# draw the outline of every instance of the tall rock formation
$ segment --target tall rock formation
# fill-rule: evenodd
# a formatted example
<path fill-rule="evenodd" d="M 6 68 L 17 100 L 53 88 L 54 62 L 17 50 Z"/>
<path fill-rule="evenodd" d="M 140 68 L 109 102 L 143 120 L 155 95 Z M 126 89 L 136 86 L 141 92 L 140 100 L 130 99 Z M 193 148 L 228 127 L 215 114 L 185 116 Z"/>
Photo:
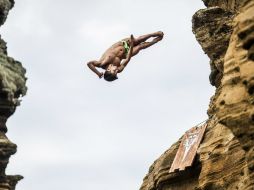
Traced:
<path fill-rule="evenodd" d="M 254 190 L 254 0 L 203 0 L 207 8 L 198 11 L 193 17 L 193 31 L 202 48 L 210 59 L 211 72 L 210 77 L 210 83 L 216 87 L 216 93 L 211 99 L 208 111 L 209 120 L 207 129 L 202 142 L 198 149 L 194 164 L 189 168 L 183 171 L 177 171 L 173 173 L 168 172 L 178 149 L 181 139 L 169 148 L 161 157 L 156 160 L 150 168 L 148 173 L 144 179 L 141 190 L 227 190 Z"/>
<path fill-rule="evenodd" d="M 8 56 L 7 51 L 6 42 L 0 37 L 0 190 L 11 190 L 15 189 L 16 183 L 23 177 L 18 175 L 12 176 L 6 176 L 5 171 L 11 155 L 15 154 L 17 146 L 8 139 L 5 135 L 7 131 L 6 123 L 8 118 L 15 112 L 16 106 L 18 106 L 20 101 L 19 97 L 25 95 L 27 89 L 25 85 L 26 80 L 25 75 L 25 70 L 22 66 L 21 63 Z M 3 25 L 7 17 L 9 11 L 14 5 L 14 0 L 0 0 L 0 25 Z"/>

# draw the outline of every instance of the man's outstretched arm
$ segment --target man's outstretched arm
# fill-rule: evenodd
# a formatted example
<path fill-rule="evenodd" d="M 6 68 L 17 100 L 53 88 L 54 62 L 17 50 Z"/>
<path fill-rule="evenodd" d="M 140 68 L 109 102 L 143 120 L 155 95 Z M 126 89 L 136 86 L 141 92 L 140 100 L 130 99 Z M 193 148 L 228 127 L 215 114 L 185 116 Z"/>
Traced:
<path fill-rule="evenodd" d="M 121 66 L 118 67 L 118 73 L 122 72 L 125 67 L 126 67 L 130 60 L 132 56 L 134 43 L 134 38 L 132 34 L 130 38 L 131 40 L 130 45 L 130 49 L 128 53 L 127 58 L 122 62 Z"/>
<path fill-rule="evenodd" d="M 99 78 L 102 78 L 103 74 L 104 73 L 99 72 L 96 68 L 97 67 L 101 64 L 97 61 L 91 61 L 87 63 L 87 65 L 94 73 L 98 75 Z"/>

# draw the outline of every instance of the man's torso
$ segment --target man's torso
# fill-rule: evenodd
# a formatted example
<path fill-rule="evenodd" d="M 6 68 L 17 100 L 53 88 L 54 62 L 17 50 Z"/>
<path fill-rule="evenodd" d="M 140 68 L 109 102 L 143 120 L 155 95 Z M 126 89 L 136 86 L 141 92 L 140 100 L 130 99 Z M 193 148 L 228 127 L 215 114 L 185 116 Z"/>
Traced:
<path fill-rule="evenodd" d="M 115 66 L 120 66 L 121 61 L 124 59 L 126 59 L 126 49 L 123 42 L 124 40 L 127 43 L 129 43 L 129 38 L 126 38 L 122 40 L 121 41 L 114 44 L 108 49 L 105 52 L 100 59 L 100 62 L 104 62 L 102 61 L 108 58 L 111 60 L 110 63 L 111 64 L 113 64 Z M 102 68 L 105 69 L 109 66 L 107 65 L 102 65 Z"/>

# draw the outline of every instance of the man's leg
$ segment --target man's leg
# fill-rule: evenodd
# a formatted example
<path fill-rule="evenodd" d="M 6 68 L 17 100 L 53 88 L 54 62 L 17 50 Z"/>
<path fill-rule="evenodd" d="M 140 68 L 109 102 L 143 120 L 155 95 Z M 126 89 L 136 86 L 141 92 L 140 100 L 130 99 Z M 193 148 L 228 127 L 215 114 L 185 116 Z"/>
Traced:
<path fill-rule="evenodd" d="M 157 32 L 145 35 L 139 37 L 134 39 L 134 46 L 140 45 L 139 44 L 144 42 L 150 38 L 153 37 L 163 37 L 163 32 L 159 32 L 161 31 Z"/>
<path fill-rule="evenodd" d="M 150 42 L 143 42 L 133 47 L 132 57 L 133 56 L 134 56 L 138 54 L 140 50 L 145 49 L 153 45 L 162 40 L 163 37 L 161 36 L 159 37 L 158 37 L 154 39 Z"/>

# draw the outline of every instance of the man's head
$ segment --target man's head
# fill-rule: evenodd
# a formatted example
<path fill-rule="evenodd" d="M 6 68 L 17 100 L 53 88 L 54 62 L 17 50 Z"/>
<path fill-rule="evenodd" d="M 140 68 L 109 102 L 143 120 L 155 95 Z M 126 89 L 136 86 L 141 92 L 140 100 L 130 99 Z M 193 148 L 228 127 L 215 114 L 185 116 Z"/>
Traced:
<path fill-rule="evenodd" d="M 118 79 L 117 74 L 118 70 L 117 72 L 117 67 L 111 64 L 110 64 L 104 74 L 104 79 L 107 81 L 111 82 L 117 79 Z"/>

